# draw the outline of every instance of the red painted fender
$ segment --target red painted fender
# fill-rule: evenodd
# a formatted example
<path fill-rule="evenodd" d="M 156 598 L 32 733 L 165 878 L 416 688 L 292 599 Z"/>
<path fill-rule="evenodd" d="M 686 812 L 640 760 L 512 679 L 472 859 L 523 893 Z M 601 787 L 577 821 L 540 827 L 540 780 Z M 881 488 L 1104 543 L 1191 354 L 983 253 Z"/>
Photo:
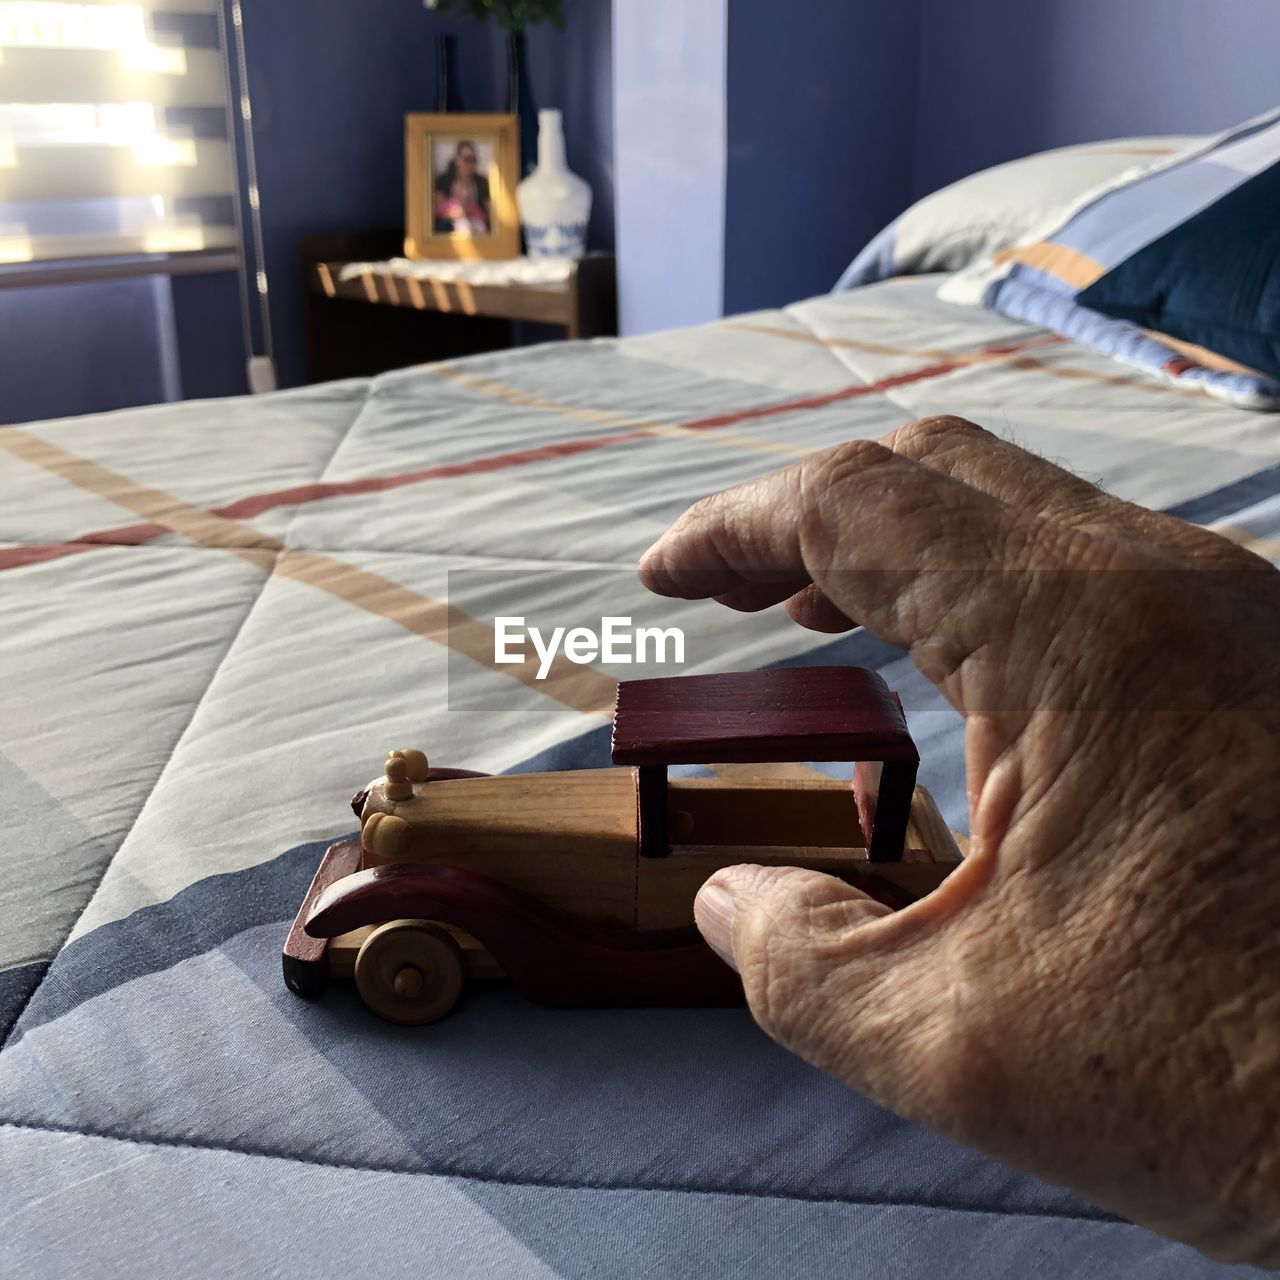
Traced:
<path fill-rule="evenodd" d="M 415 864 L 391 864 L 354 873 L 320 890 L 303 924 L 307 936 L 327 939 L 360 927 L 398 919 L 427 919 L 452 925 L 471 935 L 492 954 L 514 985 L 528 998 L 547 1005 L 587 1007 L 722 1006 L 741 1004 L 744 996 L 738 976 L 708 948 L 695 928 L 644 933 L 610 932 L 579 924 L 530 896 L 486 876 L 462 868 Z"/>

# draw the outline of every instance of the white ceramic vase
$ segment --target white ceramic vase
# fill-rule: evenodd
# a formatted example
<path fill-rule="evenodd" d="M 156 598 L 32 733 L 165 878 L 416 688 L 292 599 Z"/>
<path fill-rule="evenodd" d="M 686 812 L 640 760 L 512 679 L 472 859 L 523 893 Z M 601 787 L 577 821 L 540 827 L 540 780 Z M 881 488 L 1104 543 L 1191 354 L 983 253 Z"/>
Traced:
<path fill-rule="evenodd" d="M 581 257 L 585 252 L 587 228 L 592 201 L 590 185 L 567 168 L 561 111 L 543 109 L 539 114 L 538 162 L 533 172 L 518 184 L 516 195 L 529 257 Z"/>

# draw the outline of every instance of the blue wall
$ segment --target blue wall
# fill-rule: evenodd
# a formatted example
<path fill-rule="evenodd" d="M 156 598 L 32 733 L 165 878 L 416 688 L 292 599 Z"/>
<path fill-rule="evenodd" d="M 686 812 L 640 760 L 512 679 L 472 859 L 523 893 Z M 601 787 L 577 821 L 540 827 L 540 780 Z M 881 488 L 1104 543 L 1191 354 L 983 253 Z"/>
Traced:
<path fill-rule="evenodd" d="M 178 398 L 195 399 L 244 394 L 248 391 L 239 280 L 234 272 L 175 277 L 164 286 L 171 289 L 174 342 L 179 373 Z"/>
<path fill-rule="evenodd" d="M 1280 4 L 1275 0 L 846 0 L 730 1 L 728 33 L 728 154 L 724 269 L 726 313 L 775 305 L 827 290 L 864 242 L 916 198 L 981 168 L 1049 147 L 1127 134 L 1213 132 L 1280 104 Z"/>
<path fill-rule="evenodd" d="M 0 425 L 162 402 L 177 393 L 176 354 L 173 350 L 168 280 L 153 277 L 83 284 L 0 290 Z"/>
<path fill-rule="evenodd" d="M 782 305 L 827 290 L 857 251 L 912 199 L 919 0 L 701 0 L 615 0 L 614 73 L 621 322 L 625 334 L 698 323 L 729 313 Z"/>
<path fill-rule="evenodd" d="M 1049 147 L 1124 135 L 1209 132 L 1235 124 L 1280 103 L 1280 4 L 1273 0 L 955 0 L 923 0 L 914 184 L 917 197 L 986 166 Z"/>
<path fill-rule="evenodd" d="M 827 290 L 859 249 L 911 201 L 917 60 L 918 6 L 913 0 L 798 0 L 730 0 L 728 34 L 728 157 L 724 278 L 725 313 L 782 305 Z"/>
<path fill-rule="evenodd" d="M 593 205 L 588 240 L 589 248 L 611 250 L 615 247 L 614 160 L 614 102 L 612 64 L 612 0 L 568 0 L 565 11 L 568 25 L 563 33 L 545 24 L 528 32 L 530 78 L 539 107 L 560 109 L 563 113 L 568 164 L 593 187 Z"/>
<path fill-rule="evenodd" d="M 306 370 L 298 255 L 301 238 L 316 232 L 384 229 L 403 226 L 404 190 L 403 115 L 435 108 L 435 35 L 460 27 L 424 10 L 418 0 L 277 0 L 244 6 L 245 35 L 273 330 L 281 384 L 304 382 Z M 485 110 L 494 100 L 492 31 L 469 28 L 459 39 L 460 81 L 468 110 Z"/>
<path fill-rule="evenodd" d="M 435 40 L 440 33 L 458 37 L 460 87 L 464 106 L 470 112 L 506 111 L 505 37 L 496 28 L 426 11 L 418 0 L 276 0 L 272 3 L 245 5 L 245 34 L 275 344 L 282 386 L 305 380 L 305 359 L 297 260 L 300 240 L 310 233 L 402 227 L 404 198 L 403 116 L 410 111 L 433 111 L 436 99 Z M 566 31 L 540 27 L 530 32 L 530 77 L 540 105 L 563 109 L 569 160 L 597 192 L 590 237 L 597 247 L 613 246 L 610 38 L 610 0 L 568 0 Z"/>

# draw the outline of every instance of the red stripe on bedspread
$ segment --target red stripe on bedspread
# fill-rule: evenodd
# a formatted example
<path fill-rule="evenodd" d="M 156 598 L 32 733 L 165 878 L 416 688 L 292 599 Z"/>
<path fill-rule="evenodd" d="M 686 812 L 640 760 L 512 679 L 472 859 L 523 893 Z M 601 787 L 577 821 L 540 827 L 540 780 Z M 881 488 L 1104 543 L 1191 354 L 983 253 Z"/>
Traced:
<path fill-rule="evenodd" d="M 59 544 L 36 544 L 18 547 L 0 549 L 0 571 L 41 563 L 93 549 L 97 545 L 81 542 Z"/>
<path fill-rule="evenodd" d="M 54 544 L 36 544 L 0 549 L 0 571 L 49 561 L 106 546 L 139 546 L 172 531 L 159 523 L 146 523 L 90 533 L 69 542 Z"/>
<path fill-rule="evenodd" d="M 831 404 L 880 393 L 940 377 L 959 370 L 969 368 L 981 361 L 1014 355 L 1030 348 L 1061 342 L 1057 334 L 1049 334 L 1018 341 L 987 346 L 975 354 L 958 354 L 954 357 L 896 375 L 890 375 L 873 383 L 851 386 L 831 393 L 709 417 L 682 424 L 685 429 L 695 430 L 712 429 L 793 412 L 824 407 Z"/>
<path fill-rule="evenodd" d="M 685 429 L 694 430 L 714 429 L 747 421 L 818 408 L 868 395 L 881 393 L 903 386 L 938 377 L 969 366 L 960 362 L 940 363 L 898 375 L 891 376 L 870 384 L 860 384 L 822 395 L 710 417 L 681 424 Z"/>
<path fill-rule="evenodd" d="M 583 453 L 650 436 L 650 432 L 640 429 L 584 439 L 571 440 L 393 475 L 367 477 L 345 482 L 319 482 L 246 497 L 210 510 L 223 518 L 251 518 L 282 506 L 297 506 L 328 498 L 380 492 L 432 480 L 487 473 Z M 866 384 L 859 384 L 828 393 L 672 424 L 674 428 L 695 431 L 712 430 L 740 423 L 814 409 L 923 382 L 972 366 L 972 354 L 924 366 Z M 149 523 L 92 532 L 64 544 L 42 544 L 0 550 L 0 571 L 41 563 L 99 547 L 142 545 L 170 531 L 164 525 Z M 1044 335 L 1021 342 L 988 346 L 978 356 L 999 358 L 1045 342 Z"/>
<path fill-rule="evenodd" d="M 631 431 L 586 439 L 572 440 L 394 475 L 369 477 L 345 482 L 317 483 L 244 498 L 222 507 L 213 509 L 213 514 L 230 518 L 251 518 L 279 506 L 299 505 L 326 498 L 379 492 L 435 479 L 452 478 L 500 470 L 582 453 L 644 437 L 642 432 Z"/>
<path fill-rule="evenodd" d="M 225 518 L 249 518 L 282 506 L 296 506 L 326 498 L 370 493 L 393 489 L 429 480 L 484 473 L 591 451 L 632 440 L 646 438 L 644 432 L 633 431 L 568 441 L 395 475 L 371 477 L 346 482 L 316 483 L 247 497 L 210 510 L 212 514 Z M 0 550 L 0 571 L 33 565 L 108 546 L 140 546 L 172 531 L 164 525 L 152 522 L 87 533 L 69 542 L 57 544 L 36 544 Z"/>

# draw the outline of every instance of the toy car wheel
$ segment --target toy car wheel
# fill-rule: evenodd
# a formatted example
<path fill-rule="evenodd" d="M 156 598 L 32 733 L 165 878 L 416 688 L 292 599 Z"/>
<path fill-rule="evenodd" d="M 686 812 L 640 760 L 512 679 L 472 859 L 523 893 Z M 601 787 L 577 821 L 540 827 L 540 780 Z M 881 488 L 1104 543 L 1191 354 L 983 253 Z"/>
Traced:
<path fill-rule="evenodd" d="M 458 944 L 447 931 L 429 922 L 401 920 L 382 924 L 366 938 L 356 957 L 354 974 L 356 985 L 364 1004 L 378 1016 L 402 1025 L 419 1025 L 433 1022 L 451 1010 L 459 997 L 464 979 L 463 958 Z"/>

